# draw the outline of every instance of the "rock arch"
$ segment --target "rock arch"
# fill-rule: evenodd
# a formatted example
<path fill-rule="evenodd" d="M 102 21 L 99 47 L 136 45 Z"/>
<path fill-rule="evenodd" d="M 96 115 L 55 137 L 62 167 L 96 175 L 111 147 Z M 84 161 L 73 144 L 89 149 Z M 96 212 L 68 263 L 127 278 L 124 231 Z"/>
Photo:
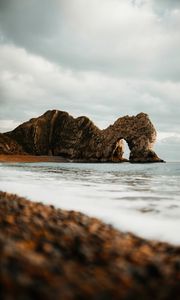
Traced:
<path fill-rule="evenodd" d="M 117 140 L 114 146 L 111 157 L 113 163 L 114 162 L 127 162 L 129 159 L 129 155 L 126 154 L 127 150 L 126 148 L 130 149 L 129 148 L 128 145 L 124 138 L 121 138 Z M 130 150 L 128 151 L 129 153 L 130 151 Z"/>
<path fill-rule="evenodd" d="M 124 139 L 127 143 L 130 150 L 130 155 L 129 160 L 132 162 L 151 162 L 162 161 L 156 154 L 152 149 L 154 144 L 156 140 L 156 131 L 154 127 L 147 114 L 141 113 L 136 116 L 131 117 L 127 116 L 120 118 L 112 125 L 103 131 L 104 141 L 104 155 L 107 159 L 111 157 L 112 153 L 114 150 L 114 145 L 120 140 Z M 123 150 L 118 152 L 120 153 L 124 151 Z M 121 159 L 121 155 L 119 158 Z"/>
<path fill-rule="evenodd" d="M 75 160 L 94 161 L 123 161 L 123 151 L 124 153 L 123 139 L 126 141 L 130 150 L 129 162 L 163 162 L 152 149 L 156 139 L 156 131 L 147 114 L 141 113 L 136 116 L 127 116 L 117 119 L 114 124 L 103 130 L 101 130 L 95 126 L 93 122 L 86 117 L 82 117 L 74 118 L 66 112 L 55 110 L 47 111 L 47 112 L 41 116 L 24 123 L 12 131 L 0 136 L 1 147 L 0 148 L 0 152 L 3 153 L 4 149 L 9 149 L 9 154 L 26 152 L 25 153 L 36 155 L 52 155 L 63 156 L 67 158 Z M 12 151 L 11 147 L 12 143 L 16 145 L 15 150 Z"/>

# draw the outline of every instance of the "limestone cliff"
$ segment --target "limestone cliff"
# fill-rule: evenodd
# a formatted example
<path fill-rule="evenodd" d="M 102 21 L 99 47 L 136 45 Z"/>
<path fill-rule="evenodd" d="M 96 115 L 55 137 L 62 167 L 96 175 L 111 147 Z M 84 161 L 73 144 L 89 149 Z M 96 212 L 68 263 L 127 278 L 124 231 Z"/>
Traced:
<path fill-rule="evenodd" d="M 136 116 L 131 117 L 127 116 L 117 119 L 115 123 L 107 128 L 108 129 L 101 130 L 94 125 L 93 122 L 86 117 L 82 117 L 74 118 L 66 112 L 55 110 L 47 111 L 47 112 L 41 116 L 24 123 L 12 131 L 1 135 L 0 138 L 0 142 L 2 145 L 0 149 L 0 153 L 6 153 L 3 141 L 6 141 L 9 154 L 26 152 L 24 153 L 35 155 L 52 155 L 61 156 L 75 160 L 100 161 L 111 161 L 120 162 L 124 160 L 123 155 L 124 149 L 123 140 L 127 141 L 130 151 L 130 162 L 161 162 L 161 160 L 152 149 L 154 143 L 156 139 L 156 131 L 147 114 L 141 113 Z M 15 150 L 10 149 L 12 144 L 16 145 Z"/>
<path fill-rule="evenodd" d="M 24 154 L 24 152 L 21 146 L 12 138 L 8 137 L 9 136 L 5 134 L 1 134 L 0 132 L 0 154 Z"/>

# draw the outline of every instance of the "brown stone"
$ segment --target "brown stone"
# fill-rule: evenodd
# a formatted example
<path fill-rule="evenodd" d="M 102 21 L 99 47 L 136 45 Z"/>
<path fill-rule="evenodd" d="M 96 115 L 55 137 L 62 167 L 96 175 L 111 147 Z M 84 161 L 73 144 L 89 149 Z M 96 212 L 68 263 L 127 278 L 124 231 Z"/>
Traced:
<path fill-rule="evenodd" d="M 88 299 L 97 300 L 101 299 L 114 300 L 148 299 L 146 300 L 179 299 L 180 291 L 180 248 L 168 244 L 142 239 L 131 234 L 118 231 L 111 226 L 103 223 L 99 220 L 74 211 L 66 211 L 38 203 L 28 201 L 15 195 L 0 192 L 0 299 L 7 300 L 25 299 L 32 300 L 42 299 L 47 300 L 69 300 Z"/>
<path fill-rule="evenodd" d="M 8 135 L 0 133 L 0 154 L 24 154 L 24 152 L 21 146 L 14 139 L 9 137 Z"/>
<path fill-rule="evenodd" d="M 130 162 L 163 162 L 152 149 L 156 139 L 156 131 L 147 114 L 141 113 L 136 116 L 131 117 L 127 116 L 117 119 L 114 124 L 103 130 L 101 130 L 93 124 L 93 122 L 86 117 L 82 117 L 74 118 L 66 112 L 55 110 L 47 112 L 41 116 L 24 123 L 12 131 L 1 135 L 0 140 L 1 144 L 0 153 L 3 154 L 7 153 L 11 154 L 15 154 L 23 152 L 33 155 L 42 155 L 59 156 L 73 160 L 84 161 L 101 161 L 121 162 L 126 160 L 123 157 L 124 149 L 123 140 L 127 141 L 130 151 Z"/>

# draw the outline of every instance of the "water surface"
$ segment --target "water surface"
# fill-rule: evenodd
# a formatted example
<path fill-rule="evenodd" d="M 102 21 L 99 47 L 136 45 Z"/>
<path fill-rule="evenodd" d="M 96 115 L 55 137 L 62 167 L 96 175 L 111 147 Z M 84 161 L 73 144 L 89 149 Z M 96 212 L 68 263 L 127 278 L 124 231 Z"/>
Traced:
<path fill-rule="evenodd" d="M 65 163 L 6 163 L 0 165 L 0 189 L 4 191 L 12 192 L 30 199 L 36 201 L 53 204 L 57 207 L 69 209 L 74 209 L 86 213 L 91 216 L 96 216 L 122 230 L 130 231 L 143 237 L 165 241 L 180 245 L 180 163 L 132 164 L 128 163 L 118 164 L 105 163 L 101 164 Z"/>

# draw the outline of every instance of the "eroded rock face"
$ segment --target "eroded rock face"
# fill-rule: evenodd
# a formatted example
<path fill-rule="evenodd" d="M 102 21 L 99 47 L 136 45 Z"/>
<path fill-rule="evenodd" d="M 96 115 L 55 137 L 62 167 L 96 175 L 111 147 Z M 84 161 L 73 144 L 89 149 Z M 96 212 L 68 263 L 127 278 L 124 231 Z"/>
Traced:
<path fill-rule="evenodd" d="M 103 130 L 104 142 L 104 151 L 103 155 L 106 157 L 110 157 L 111 153 L 113 153 L 114 145 L 118 145 L 116 143 L 122 139 L 126 140 L 127 143 L 130 150 L 130 156 L 129 158 L 131 162 L 157 162 L 162 161 L 156 154 L 152 149 L 154 144 L 156 140 L 156 131 L 147 114 L 141 113 L 136 116 L 131 117 L 127 116 L 120 118 L 112 125 L 107 128 L 108 129 Z M 123 152 L 123 150 L 119 150 L 119 152 Z M 106 144 L 109 147 L 105 147 Z M 114 157 L 111 158 L 114 159 Z"/>
<path fill-rule="evenodd" d="M 21 146 L 13 139 L 9 137 L 5 134 L 1 134 L 0 132 L 0 154 L 24 154 L 24 152 Z"/>
<path fill-rule="evenodd" d="M 115 123 L 107 128 L 108 129 L 101 130 L 95 126 L 93 122 L 86 117 L 82 117 L 74 118 L 66 112 L 56 110 L 52 110 L 37 118 L 35 118 L 19 126 L 14 130 L 3 135 L 7 139 L 15 141 L 18 147 L 28 154 L 39 155 L 52 155 L 61 156 L 76 160 L 80 159 L 90 161 L 112 161 L 119 162 L 124 161 L 123 155 L 124 151 L 123 138 L 127 143 L 130 150 L 130 162 L 161 162 L 161 160 L 152 149 L 154 143 L 156 139 L 156 131 L 147 114 L 141 113 L 136 116 L 131 117 L 127 116 L 117 119 Z M 3 154 L 3 146 L 0 150 Z"/>

